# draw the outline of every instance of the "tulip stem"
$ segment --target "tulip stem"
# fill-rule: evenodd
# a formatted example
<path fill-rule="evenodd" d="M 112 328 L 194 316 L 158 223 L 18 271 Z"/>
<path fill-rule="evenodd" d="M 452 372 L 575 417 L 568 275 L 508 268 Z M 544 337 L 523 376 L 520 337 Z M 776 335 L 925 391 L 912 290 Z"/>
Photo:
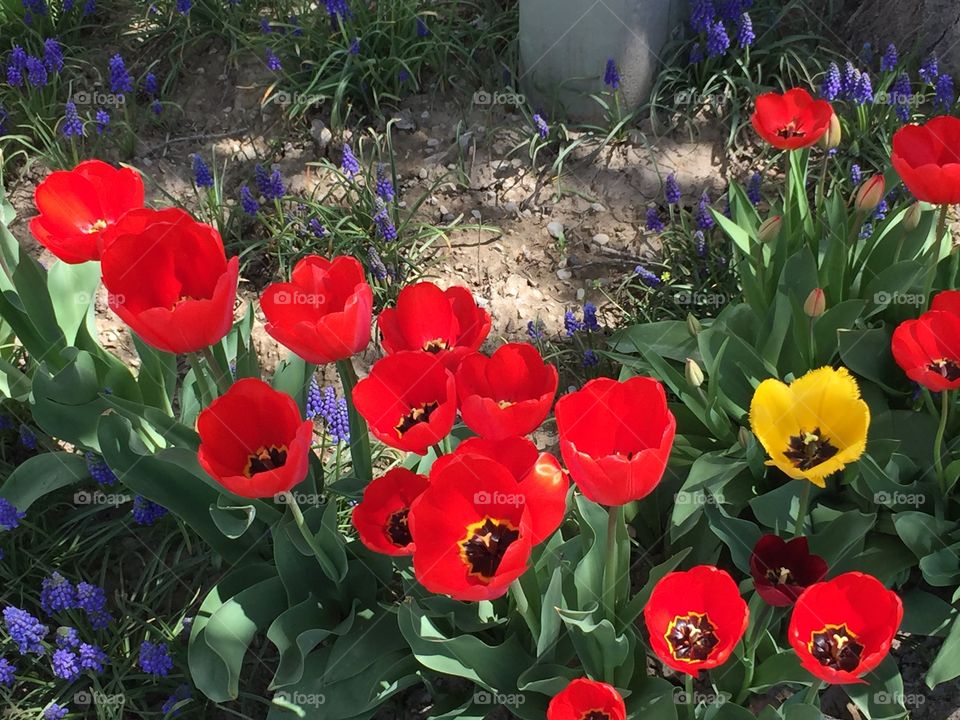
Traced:
<path fill-rule="evenodd" d="M 686 704 L 689 716 L 689 720 L 696 720 L 696 708 L 694 686 L 694 676 L 686 673 L 684 683 Z"/>
<path fill-rule="evenodd" d="M 944 471 L 942 453 L 943 441 L 945 434 L 949 413 L 950 405 L 950 393 L 944 390 L 940 392 L 941 397 L 940 420 L 934 444 L 934 462 L 938 484 L 943 502 L 946 502 L 947 489 Z"/>
<path fill-rule="evenodd" d="M 229 390 L 231 383 L 226 371 L 221 365 L 209 346 L 202 350 L 203 356 L 212 374 L 217 387 L 221 394 L 225 393 Z"/>
<path fill-rule="evenodd" d="M 335 570 L 330 564 L 326 554 L 317 542 L 316 537 L 308 526 L 294 494 L 291 491 L 285 494 L 287 506 L 290 508 L 294 521 L 307 544 L 328 577 L 335 577 Z"/>
<path fill-rule="evenodd" d="M 795 527 L 794 537 L 801 537 L 804 533 L 804 528 L 810 500 L 811 488 L 811 482 L 803 479 L 803 487 L 800 492 L 796 522 Z"/>
<path fill-rule="evenodd" d="M 606 546 L 606 554 L 603 579 L 602 602 L 606 617 L 613 627 L 615 633 L 617 628 L 616 605 L 616 594 L 617 576 L 619 568 L 617 536 L 619 527 L 622 523 L 622 506 L 609 506 L 608 511 L 608 516 Z M 605 671 L 605 679 L 609 684 L 614 684 L 613 667 L 609 662 L 605 653 L 604 661 Z"/>
<path fill-rule="evenodd" d="M 932 254 L 931 265 L 926 285 L 926 296 L 929 297 L 936 280 L 937 268 L 939 263 L 941 246 L 946 238 L 948 230 L 947 229 L 948 216 L 950 205 L 944 204 L 941 205 L 934 244 L 931 250 Z"/>
<path fill-rule="evenodd" d="M 823 680 L 819 679 L 815 679 L 811 684 L 806 694 L 805 701 L 806 704 L 817 707 L 819 706 L 818 697 L 819 692 L 823 684 Z"/>
<path fill-rule="evenodd" d="M 352 396 L 352 391 L 358 381 L 357 374 L 350 358 L 336 362 L 337 367 L 348 409 L 350 430 L 350 447 L 353 470 L 357 477 L 364 483 L 369 483 L 372 479 L 372 463 L 370 439 L 366 422 L 356 409 Z"/>
<path fill-rule="evenodd" d="M 212 399 L 213 395 L 210 385 L 199 356 L 197 353 L 187 353 L 187 357 L 194 374 L 194 380 L 197 385 L 201 406 L 205 407 L 209 405 Z"/>

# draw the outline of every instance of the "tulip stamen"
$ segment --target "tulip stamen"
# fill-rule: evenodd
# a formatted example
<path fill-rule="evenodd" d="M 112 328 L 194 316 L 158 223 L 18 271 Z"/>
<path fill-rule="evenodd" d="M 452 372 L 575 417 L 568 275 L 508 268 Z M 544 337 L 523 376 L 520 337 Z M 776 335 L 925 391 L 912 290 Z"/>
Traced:
<path fill-rule="evenodd" d="M 610 720 L 611 716 L 607 713 L 598 709 L 592 709 L 585 712 L 581 715 L 580 720 Z"/>
<path fill-rule="evenodd" d="M 107 228 L 108 224 L 105 219 L 98 219 L 93 223 L 85 229 L 83 231 L 84 234 L 92 234 L 100 232 Z"/>
<path fill-rule="evenodd" d="M 405 433 L 420 423 L 428 423 L 431 415 L 439 406 L 439 403 L 435 401 L 425 403 L 413 408 L 404 416 L 401 419 L 395 427 L 398 437 L 402 437 Z"/>
<path fill-rule="evenodd" d="M 244 476 L 249 478 L 258 473 L 274 470 L 284 466 L 287 458 L 287 447 L 273 445 L 269 447 L 262 446 L 249 455 L 243 472 Z"/>
<path fill-rule="evenodd" d="M 445 350 L 449 349 L 449 343 L 445 340 L 441 338 L 435 338 L 424 343 L 422 350 L 433 354 L 437 354 Z"/>
<path fill-rule="evenodd" d="M 497 402 L 499 409 L 504 409 L 513 406 L 516 402 L 505 400 L 501 400 Z"/>
<path fill-rule="evenodd" d="M 838 453 L 839 449 L 826 438 L 818 426 L 813 432 L 802 432 L 798 435 L 792 436 L 789 441 L 788 449 L 784 454 L 798 469 L 806 471 L 826 461 Z"/>
<path fill-rule="evenodd" d="M 807 647 L 814 658 L 823 665 L 832 669 L 847 672 L 853 672 L 859 665 L 864 646 L 857 641 L 857 636 L 848 629 L 846 625 L 827 625 L 819 631 L 812 634 Z"/>
<path fill-rule="evenodd" d="M 671 621 L 664 636 L 670 649 L 671 654 L 676 660 L 686 662 L 701 662 L 706 660 L 712 651 L 719 643 L 715 628 L 706 613 L 698 613 L 692 612 L 686 615 L 677 616 Z"/>
<path fill-rule="evenodd" d="M 776 569 L 772 568 L 766 571 L 766 578 L 774 585 L 789 585 L 796 584 L 796 581 L 791 570 L 785 567 L 781 567 Z"/>
<path fill-rule="evenodd" d="M 777 136 L 786 139 L 797 137 L 804 137 L 807 132 L 799 130 L 800 121 L 798 118 L 794 118 L 785 126 L 776 132 Z"/>
<path fill-rule="evenodd" d="M 520 537 L 519 530 L 506 520 L 491 518 L 487 516 L 483 520 L 468 526 L 464 539 L 460 541 L 460 555 L 470 574 L 483 582 L 489 582 L 494 576 L 509 546 Z"/>
<path fill-rule="evenodd" d="M 952 382 L 960 379 L 960 365 L 956 360 L 945 358 L 940 358 L 932 361 L 928 367 L 929 371 L 936 373 L 940 375 L 947 380 Z"/>
<path fill-rule="evenodd" d="M 392 513 L 387 520 L 385 527 L 385 531 L 391 542 L 398 547 L 404 547 L 408 545 L 412 542 L 412 536 L 410 531 L 408 522 L 409 508 L 405 507 Z"/>

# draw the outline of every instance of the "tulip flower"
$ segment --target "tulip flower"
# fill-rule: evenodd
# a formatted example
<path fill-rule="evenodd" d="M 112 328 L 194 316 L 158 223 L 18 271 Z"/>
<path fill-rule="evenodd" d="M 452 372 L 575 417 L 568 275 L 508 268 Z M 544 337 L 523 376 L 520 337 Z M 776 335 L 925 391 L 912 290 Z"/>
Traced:
<path fill-rule="evenodd" d="M 668 408 L 663 386 L 653 378 L 635 377 L 622 383 L 603 377 L 590 381 L 580 390 L 563 396 L 556 404 L 555 413 L 562 457 L 574 480 L 587 498 L 602 505 L 619 506 L 644 497 L 654 490 L 662 477 L 672 446 L 676 429 L 676 420 Z"/>
<path fill-rule="evenodd" d="M 398 467 L 375 479 L 365 488 L 362 501 L 353 509 L 352 520 L 362 543 L 372 551 L 392 556 L 411 555 L 415 549 L 409 527 L 408 517 L 411 504 L 428 486 L 427 478 L 402 467 Z"/>
<path fill-rule="evenodd" d="M 888 653 L 903 616 L 902 602 L 897 594 L 887 589 L 874 577 L 858 572 L 847 572 L 827 581 L 811 585 L 798 598 L 789 622 L 788 637 L 804 668 L 817 678 L 835 684 L 862 683 L 861 677 L 876 668 Z"/>
<path fill-rule="evenodd" d="M 552 698 L 547 709 L 547 720 L 626 720 L 626 708 L 623 698 L 615 688 L 609 684 L 584 678 L 579 678 L 572 681 L 559 693 Z"/>
<path fill-rule="evenodd" d="M 883 175 L 875 175 L 862 183 L 859 189 L 854 202 L 854 206 L 856 210 L 862 213 L 871 213 L 879 206 L 884 197 L 885 191 L 885 180 Z"/>
<path fill-rule="evenodd" d="M 934 392 L 938 392 L 960 388 L 960 315 L 942 310 L 932 310 L 922 314 L 919 318 L 903 322 L 894 330 L 891 347 L 894 358 L 910 379 Z M 940 305 L 947 304 L 945 299 Z"/>
<path fill-rule="evenodd" d="M 778 215 L 770 218 L 763 222 L 759 227 L 757 231 L 757 238 L 760 243 L 765 244 L 770 242 L 778 237 L 782 226 L 782 216 Z"/>
<path fill-rule="evenodd" d="M 804 304 L 804 313 L 811 318 L 818 318 L 826 311 L 826 300 L 823 288 L 815 288 L 808 296 Z"/>
<path fill-rule="evenodd" d="M 821 146 L 827 150 L 835 149 L 840 145 L 842 138 L 842 127 L 838 116 L 834 113 L 831 117 L 831 120 L 828 131 L 824 134 L 820 141 Z"/>
<path fill-rule="evenodd" d="M 757 97 L 755 111 L 751 117 L 751 121 L 756 131 L 766 142 L 780 149 L 793 150 L 815 145 L 829 131 L 834 112 L 829 102 L 815 99 L 804 89 L 794 88 L 783 94 L 769 93 Z"/>
<path fill-rule="evenodd" d="M 452 429 L 457 409 L 455 377 L 435 355 L 425 352 L 404 351 L 384 357 L 374 365 L 368 377 L 360 381 L 353 390 L 352 396 L 356 409 L 369 425 L 370 432 L 384 443 L 392 447 L 422 455 L 426 453 L 428 448 L 446 437 Z"/>
<path fill-rule="evenodd" d="M 468 473 L 470 464 L 461 459 L 466 455 L 482 456 L 506 467 L 517 483 L 516 491 L 522 494 L 525 502 L 530 505 L 532 541 L 537 544 L 552 535 L 560 525 L 566 512 L 566 500 L 569 484 L 566 474 L 555 457 L 551 453 L 540 452 L 530 440 L 518 436 L 499 440 L 471 438 L 459 444 L 453 453 L 439 457 L 431 468 L 437 472 L 449 464 L 457 464 Z"/>
<path fill-rule="evenodd" d="M 489 358 L 479 353 L 468 355 L 462 361 L 456 373 L 457 388 L 463 421 L 471 429 L 484 437 L 495 439 L 526 435 L 540 426 L 549 413 L 558 385 L 558 371 L 554 366 L 546 363 L 534 346 L 525 342 L 500 346 Z"/>
<path fill-rule="evenodd" d="M 939 293 L 935 296 L 931 304 L 931 311 L 945 311 L 960 317 L 960 291 L 956 290 L 947 290 Z"/>
<path fill-rule="evenodd" d="M 695 676 L 701 671 L 719 666 L 728 659 L 747 628 L 749 616 L 747 605 L 741 597 L 736 584 L 728 573 L 712 566 L 701 565 L 684 572 L 669 573 L 657 583 L 644 609 L 644 620 L 650 636 L 650 645 L 657 656 L 667 665 L 675 670 Z"/>
<path fill-rule="evenodd" d="M 270 284 L 263 292 L 261 306 L 267 320 L 266 333 L 309 363 L 325 364 L 349 358 L 367 347 L 371 336 L 373 293 L 365 278 L 363 267 L 354 257 L 340 256 L 330 260 L 311 254 L 299 261 L 293 269 L 290 282 Z"/>
<path fill-rule="evenodd" d="M 463 287 L 452 287 L 444 291 L 432 283 L 424 282 L 402 288 L 395 307 L 383 310 L 378 319 L 384 350 L 389 354 L 407 350 L 423 351 L 436 355 L 454 372 L 464 356 L 478 350 L 490 331 L 491 323 L 489 313 L 478 307 L 469 290 Z"/>
<path fill-rule="evenodd" d="M 128 212 L 113 227 L 102 252 L 101 263 L 103 282 L 109 292 L 109 307 L 148 344 L 165 352 L 184 353 L 199 351 L 221 340 L 231 329 L 239 269 L 237 256 L 227 260 L 219 233 L 212 227 L 195 221 L 183 210 L 172 208 L 158 211 L 145 209 Z"/>
<path fill-rule="evenodd" d="M 52 172 L 35 189 L 35 204 L 40 214 L 31 220 L 30 229 L 37 241 L 62 261 L 73 264 L 100 260 L 102 241 L 124 213 L 130 210 L 144 207 L 144 185 L 138 172 L 128 168 L 117 168 L 99 160 L 88 160 L 77 165 L 73 170 Z"/>
<path fill-rule="evenodd" d="M 923 125 L 907 125 L 896 132 L 893 139 L 892 164 L 906 186 L 917 200 L 939 205 L 960 204 L 960 119 L 950 116 L 938 116 Z"/>
<path fill-rule="evenodd" d="M 751 402 L 750 421 L 753 431 L 770 457 L 766 464 L 775 466 L 794 479 L 806 479 L 820 487 L 825 487 L 825 478 L 860 458 L 865 449 L 870 418 L 869 408 L 861 398 L 857 382 L 845 368 L 824 367 L 810 372 L 788 385 L 774 379 L 765 380 L 758 387 Z"/>
<path fill-rule="evenodd" d="M 197 420 L 197 430 L 200 437 L 198 461 L 206 472 L 229 491 L 245 498 L 265 498 L 289 491 L 306 477 L 313 434 L 313 423 L 303 419 L 295 402 L 290 396 L 275 390 L 259 379 L 247 378 L 238 381 L 200 413 Z"/>
<path fill-rule="evenodd" d="M 531 514 L 536 511 L 533 499 L 529 502 L 512 474 L 504 465 L 481 455 L 464 454 L 431 470 L 429 487 L 412 503 L 409 515 L 409 526 L 415 547 L 414 570 L 417 580 L 430 592 L 448 595 L 458 600 L 473 601 L 494 599 L 506 593 L 510 584 L 526 571 L 534 538 Z"/>
<path fill-rule="evenodd" d="M 764 535 L 756 544 L 750 556 L 750 570 L 756 591 L 767 604 L 776 607 L 785 607 L 793 604 L 806 587 L 822 580 L 826 575 L 828 568 L 826 561 L 821 557 L 810 553 L 807 538 L 799 537 L 786 541 L 775 535 Z"/>

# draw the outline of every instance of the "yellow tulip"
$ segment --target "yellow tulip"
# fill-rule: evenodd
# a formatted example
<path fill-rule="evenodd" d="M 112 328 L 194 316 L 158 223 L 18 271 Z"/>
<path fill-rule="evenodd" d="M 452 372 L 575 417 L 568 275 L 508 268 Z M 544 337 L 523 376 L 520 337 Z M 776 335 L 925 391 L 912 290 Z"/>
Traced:
<path fill-rule="evenodd" d="M 820 487 L 825 487 L 825 478 L 860 458 L 865 449 L 870 418 L 869 408 L 861 398 L 857 382 L 845 368 L 824 367 L 810 372 L 788 385 L 775 379 L 767 379 L 758 386 L 751 402 L 750 421 L 753 431 L 770 457 L 766 464 L 776 466 L 793 479 L 806 479 Z"/>

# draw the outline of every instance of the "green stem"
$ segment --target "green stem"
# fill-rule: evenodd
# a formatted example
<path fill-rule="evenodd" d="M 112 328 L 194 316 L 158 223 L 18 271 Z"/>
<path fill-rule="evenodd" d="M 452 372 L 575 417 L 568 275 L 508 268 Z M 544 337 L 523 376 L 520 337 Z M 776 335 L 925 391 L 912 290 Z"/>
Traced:
<path fill-rule="evenodd" d="M 217 387 L 221 394 L 225 394 L 229 389 L 231 385 L 231 380 L 225 368 L 223 368 L 216 358 L 215 355 L 210 347 L 205 347 L 202 352 L 204 358 L 212 374 Z"/>
<path fill-rule="evenodd" d="M 328 577 L 334 577 L 332 573 L 336 570 L 331 568 L 327 556 L 318 543 L 315 536 L 308 526 L 294 494 L 291 491 L 285 494 L 287 506 L 290 508 L 294 521 L 310 549 Z"/>
<path fill-rule="evenodd" d="M 946 480 L 944 472 L 942 453 L 943 441 L 945 434 L 949 414 L 950 404 L 950 394 L 946 391 L 941 392 L 940 420 L 934 444 L 934 461 L 937 479 L 942 499 L 945 504 L 947 495 Z"/>
<path fill-rule="evenodd" d="M 940 209 L 935 241 L 930 253 L 932 254 L 931 265 L 926 284 L 926 291 L 925 295 L 929 297 L 936 279 L 937 268 L 939 263 L 939 259 L 940 249 L 947 235 L 947 227 L 948 215 L 950 207 L 948 204 L 943 204 Z"/>
<path fill-rule="evenodd" d="M 347 403 L 348 409 L 351 440 L 350 444 L 351 456 L 354 472 L 362 482 L 369 483 L 372 479 L 372 461 L 370 440 L 366 423 L 357 411 L 352 396 L 352 391 L 358 381 L 357 375 L 351 360 L 347 359 L 337 362 L 337 368 Z"/>
<path fill-rule="evenodd" d="M 694 676 L 686 673 L 684 683 L 686 698 L 686 703 L 689 720 L 696 720 L 696 708 L 694 690 Z"/>
<path fill-rule="evenodd" d="M 617 537 L 619 526 L 622 522 L 622 506 L 610 506 L 608 510 L 608 516 L 606 546 L 606 553 L 603 578 L 602 601 L 605 615 L 616 632 L 617 627 L 616 610 L 616 591 L 618 566 Z M 605 679 L 609 684 L 614 684 L 613 675 L 614 671 L 612 663 L 608 660 L 609 654 L 604 652 Z"/>
<path fill-rule="evenodd" d="M 798 510 L 795 527 L 794 537 L 801 537 L 804 533 L 804 528 L 810 500 L 812 482 L 805 480 L 801 480 L 803 487 L 800 494 L 799 501 Z"/>
<path fill-rule="evenodd" d="M 201 405 L 204 407 L 208 406 L 212 400 L 213 394 L 199 355 L 195 353 L 188 353 L 187 356 L 188 361 L 194 373 L 194 378 L 199 390 Z"/>
<path fill-rule="evenodd" d="M 823 680 L 819 679 L 815 679 L 812 683 L 805 696 L 805 703 L 817 707 L 819 706 L 819 699 L 818 694 L 823 684 Z"/>

